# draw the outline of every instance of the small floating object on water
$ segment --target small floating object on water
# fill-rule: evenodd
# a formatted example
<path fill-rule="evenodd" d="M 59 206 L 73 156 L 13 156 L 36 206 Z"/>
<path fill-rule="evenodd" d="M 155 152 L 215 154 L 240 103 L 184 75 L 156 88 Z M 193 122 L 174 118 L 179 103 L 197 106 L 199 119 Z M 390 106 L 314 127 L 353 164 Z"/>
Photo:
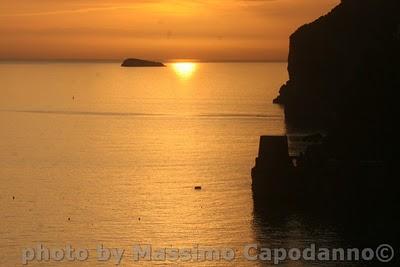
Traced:
<path fill-rule="evenodd" d="M 140 221 L 141 219 L 139 216 L 138 220 Z"/>
<path fill-rule="evenodd" d="M 15 200 L 15 196 L 13 196 L 12 199 Z"/>
<path fill-rule="evenodd" d="M 197 190 L 201 190 L 203 188 L 200 186 L 195 186 L 194 189 Z"/>
<path fill-rule="evenodd" d="M 72 219 L 69 217 L 68 220 L 69 221 Z"/>
<path fill-rule="evenodd" d="M 75 96 L 74 97 L 73 95 L 72 100 L 75 100 Z"/>

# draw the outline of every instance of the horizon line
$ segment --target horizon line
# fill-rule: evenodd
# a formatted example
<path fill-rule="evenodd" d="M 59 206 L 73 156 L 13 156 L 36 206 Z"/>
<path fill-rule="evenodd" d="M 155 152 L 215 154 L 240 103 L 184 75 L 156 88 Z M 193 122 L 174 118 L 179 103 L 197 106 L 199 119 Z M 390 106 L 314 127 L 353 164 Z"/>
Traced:
<path fill-rule="evenodd" d="M 120 63 L 127 58 L 121 59 L 85 59 L 73 58 L 69 59 L 61 58 L 57 59 L 57 58 L 52 59 L 32 58 L 0 58 L 0 63 L 15 62 L 32 62 L 55 63 L 66 63 L 71 62 L 69 63 L 88 62 L 118 62 Z M 258 60 L 248 59 L 230 59 L 226 60 L 222 59 L 167 59 L 163 60 L 154 60 L 166 63 L 192 62 L 195 63 L 287 63 L 287 60 L 269 59 L 262 59 Z"/>

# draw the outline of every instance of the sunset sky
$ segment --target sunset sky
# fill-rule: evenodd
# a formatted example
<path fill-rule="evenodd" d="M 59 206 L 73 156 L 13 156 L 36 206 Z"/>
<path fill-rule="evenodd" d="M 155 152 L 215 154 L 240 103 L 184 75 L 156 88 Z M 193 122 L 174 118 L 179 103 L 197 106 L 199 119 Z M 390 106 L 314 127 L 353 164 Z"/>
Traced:
<path fill-rule="evenodd" d="M 0 59 L 118 59 L 129 57 L 166 60 L 181 59 L 216 60 L 286 60 L 287 56 L 289 35 L 300 26 L 315 19 L 331 10 L 341 0 L 168 0 L 0 0 Z"/>

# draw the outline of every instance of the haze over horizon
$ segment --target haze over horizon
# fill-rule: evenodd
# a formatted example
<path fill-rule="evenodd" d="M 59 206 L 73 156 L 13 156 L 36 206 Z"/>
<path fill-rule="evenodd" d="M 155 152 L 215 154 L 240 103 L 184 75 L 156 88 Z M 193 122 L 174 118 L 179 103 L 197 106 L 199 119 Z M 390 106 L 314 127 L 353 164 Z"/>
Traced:
<path fill-rule="evenodd" d="M 191 1 L 175 0 L 171 1 L 161 0 L 141 0 L 137 1 L 119 0 L 114 1 L 104 0 L 93 1 L 87 0 L 54 1 L 48 0 L 28 1 L 0 0 L 0 34 L 7 37 L 0 39 L 0 59 L 119 59 L 127 57 L 133 57 L 164 60 L 189 59 L 220 61 L 242 60 L 255 61 L 282 61 L 287 59 L 289 35 L 301 25 L 312 21 L 330 11 L 340 0 L 240 0 L 229 1 L 201 0 Z"/>

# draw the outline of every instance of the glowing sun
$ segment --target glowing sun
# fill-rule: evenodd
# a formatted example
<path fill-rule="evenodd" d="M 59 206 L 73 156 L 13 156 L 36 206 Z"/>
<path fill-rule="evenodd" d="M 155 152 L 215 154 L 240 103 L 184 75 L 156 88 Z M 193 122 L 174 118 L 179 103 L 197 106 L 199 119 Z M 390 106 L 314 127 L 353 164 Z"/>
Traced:
<path fill-rule="evenodd" d="M 172 66 L 177 75 L 181 78 L 185 80 L 190 78 L 196 70 L 197 69 L 197 65 L 196 63 L 184 62 L 178 62 L 180 63 L 176 63 L 172 64 Z"/>

